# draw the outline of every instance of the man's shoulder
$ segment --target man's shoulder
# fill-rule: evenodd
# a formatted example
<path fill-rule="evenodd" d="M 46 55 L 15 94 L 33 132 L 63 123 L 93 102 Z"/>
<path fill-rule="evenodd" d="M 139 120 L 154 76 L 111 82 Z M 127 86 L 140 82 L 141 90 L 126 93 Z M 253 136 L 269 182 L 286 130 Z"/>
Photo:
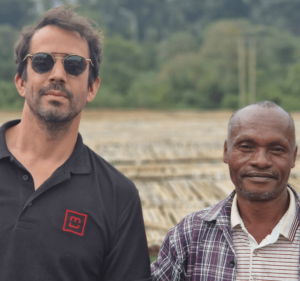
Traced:
<path fill-rule="evenodd" d="M 234 192 L 229 195 L 230 196 L 221 201 L 220 201 L 213 205 L 199 211 L 193 212 L 189 214 L 184 218 L 174 227 L 170 231 L 170 235 L 180 236 L 190 234 L 190 236 L 193 232 L 193 236 L 196 232 L 200 232 L 204 228 L 208 227 L 208 226 L 212 227 L 216 227 L 216 221 L 219 220 L 221 224 L 230 221 L 230 212 L 232 200 Z"/>
<path fill-rule="evenodd" d="M 231 208 L 231 204 L 234 193 L 232 193 L 229 197 L 211 206 L 196 212 L 190 213 L 169 231 L 161 247 L 160 252 L 166 252 L 173 251 L 172 255 L 176 256 L 176 260 L 180 263 L 183 263 L 190 254 L 191 251 L 198 251 L 198 247 L 205 236 L 212 244 L 220 237 L 219 232 L 219 226 L 228 225 L 228 221 L 230 221 L 230 215 L 226 209 Z M 155 271 L 156 263 L 152 263 L 152 270 Z"/>
<path fill-rule="evenodd" d="M 225 210 L 225 212 L 227 208 L 231 209 L 231 203 L 233 198 L 234 192 L 233 192 L 226 198 L 221 201 L 218 202 L 213 205 L 196 212 L 191 213 L 186 217 L 182 220 L 191 220 L 195 222 L 200 221 L 205 221 L 209 222 L 210 221 L 214 221 L 218 219 L 218 217 L 222 216 L 221 212 Z"/>

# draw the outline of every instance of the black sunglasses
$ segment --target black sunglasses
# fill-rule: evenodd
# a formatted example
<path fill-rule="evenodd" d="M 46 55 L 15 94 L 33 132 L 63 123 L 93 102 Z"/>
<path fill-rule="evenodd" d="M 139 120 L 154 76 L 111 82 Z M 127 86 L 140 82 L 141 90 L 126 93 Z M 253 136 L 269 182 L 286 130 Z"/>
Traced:
<path fill-rule="evenodd" d="M 71 74 L 69 75 L 77 76 L 83 73 L 87 66 L 87 62 L 89 62 L 94 66 L 91 60 L 92 59 L 87 59 L 81 56 L 73 54 L 68 54 L 67 53 L 65 57 L 56 57 L 49 53 L 39 52 L 40 53 L 28 54 L 26 56 L 23 60 L 23 62 L 29 57 L 31 58 L 32 62 L 32 67 L 35 72 L 42 74 L 48 72 L 53 68 L 57 58 L 59 58 L 63 60 L 64 70 L 65 68 L 66 73 Z"/>

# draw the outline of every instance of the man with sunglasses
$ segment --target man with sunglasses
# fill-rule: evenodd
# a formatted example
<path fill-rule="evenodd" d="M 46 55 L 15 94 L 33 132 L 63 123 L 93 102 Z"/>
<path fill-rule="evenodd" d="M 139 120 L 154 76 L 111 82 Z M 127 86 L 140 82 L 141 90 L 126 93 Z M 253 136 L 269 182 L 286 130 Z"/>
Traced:
<path fill-rule="evenodd" d="M 7 281 L 49 280 L 92 281 L 150 281 L 149 258 L 140 201 L 137 190 L 131 181 L 126 178 L 100 157 L 84 145 L 78 130 L 82 110 L 87 102 L 91 102 L 96 95 L 100 82 L 98 71 L 102 53 L 101 37 L 87 19 L 74 13 L 72 9 L 62 6 L 45 12 L 43 19 L 37 25 L 29 27 L 24 30 L 15 46 L 15 57 L 17 68 L 15 83 L 20 95 L 25 98 L 22 119 L 7 122 L 0 129 L 0 280 Z"/>

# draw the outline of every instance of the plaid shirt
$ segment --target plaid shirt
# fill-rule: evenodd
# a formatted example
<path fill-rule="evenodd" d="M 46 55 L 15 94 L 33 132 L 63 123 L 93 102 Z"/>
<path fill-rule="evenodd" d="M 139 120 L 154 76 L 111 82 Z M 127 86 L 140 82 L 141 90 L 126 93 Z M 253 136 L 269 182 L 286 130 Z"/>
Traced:
<path fill-rule="evenodd" d="M 237 262 L 230 225 L 230 216 L 232 203 L 235 192 L 232 192 L 228 198 L 206 209 L 190 214 L 186 217 L 177 225 L 170 230 L 165 239 L 161 247 L 158 259 L 151 266 L 153 281 L 228 281 L 232 281 L 236 280 L 236 266 Z M 297 199 L 298 219 L 300 220 L 299 206 L 300 202 L 299 197 L 295 191 L 291 188 Z"/>

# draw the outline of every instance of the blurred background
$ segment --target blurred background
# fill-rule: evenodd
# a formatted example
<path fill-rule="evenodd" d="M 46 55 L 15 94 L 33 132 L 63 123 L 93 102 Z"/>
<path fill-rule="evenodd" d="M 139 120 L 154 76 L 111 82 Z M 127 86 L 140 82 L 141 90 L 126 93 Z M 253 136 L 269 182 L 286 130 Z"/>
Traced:
<path fill-rule="evenodd" d="M 64 3 L 77 7 L 75 11 L 92 19 L 98 23 L 104 34 L 104 57 L 99 71 L 102 79 L 101 94 L 87 107 L 106 108 L 205 109 L 237 109 L 239 105 L 253 101 L 251 95 L 256 94 L 256 100 L 272 100 L 287 110 L 298 110 L 300 103 L 299 95 L 300 81 L 298 77 L 300 70 L 300 0 L 134 0 L 0 0 L 0 109 L 22 108 L 23 101 L 19 98 L 12 81 L 15 74 L 15 67 L 13 61 L 13 46 L 19 33 L 24 26 L 37 21 L 45 10 Z M 240 100 L 238 95 L 244 92 L 251 94 Z"/>
<path fill-rule="evenodd" d="M 13 46 L 22 28 L 40 19 L 43 12 L 62 3 L 77 7 L 75 11 L 97 22 L 104 34 L 104 50 L 103 61 L 100 67 L 101 86 L 95 99 L 84 112 L 80 130 L 86 144 L 134 181 L 139 190 L 142 203 L 150 254 L 154 259 L 167 231 L 189 213 L 211 205 L 224 198 L 233 190 L 227 167 L 222 161 L 222 152 L 228 121 L 233 111 L 254 101 L 271 100 L 291 112 L 296 124 L 297 137 L 300 133 L 300 87 L 300 0 L 71 0 L 0 0 L 0 124 L 8 120 L 20 117 L 24 101 L 17 92 L 13 80 L 16 71 L 14 63 Z M 300 192 L 300 164 L 291 173 L 290 184 Z"/>

